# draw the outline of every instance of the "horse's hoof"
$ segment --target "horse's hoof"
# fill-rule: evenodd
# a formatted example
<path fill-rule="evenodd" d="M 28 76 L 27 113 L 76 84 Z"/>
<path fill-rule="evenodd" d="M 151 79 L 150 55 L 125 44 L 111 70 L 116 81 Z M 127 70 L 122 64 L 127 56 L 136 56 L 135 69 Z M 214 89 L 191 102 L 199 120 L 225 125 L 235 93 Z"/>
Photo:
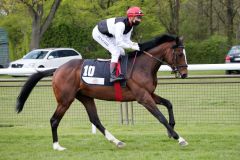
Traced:
<path fill-rule="evenodd" d="M 188 145 L 188 142 L 184 139 L 181 137 L 177 140 L 179 141 L 179 145 L 183 147 Z"/>
<path fill-rule="evenodd" d="M 67 149 L 65 148 L 61 146 L 60 146 L 58 142 L 54 142 L 56 143 L 53 143 L 53 149 L 58 151 L 62 151 Z"/>
<path fill-rule="evenodd" d="M 118 148 L 122 148 L 126 146 L 126 144 L 122 142 L 118 142 L 117 145 Z"/>
<path fill-rule="evenodd" d="M 179 142 L 179 145 L 183 147 L 188 145 L 188 142 L 186 141 L 181 141 L 183 142 Z"/>

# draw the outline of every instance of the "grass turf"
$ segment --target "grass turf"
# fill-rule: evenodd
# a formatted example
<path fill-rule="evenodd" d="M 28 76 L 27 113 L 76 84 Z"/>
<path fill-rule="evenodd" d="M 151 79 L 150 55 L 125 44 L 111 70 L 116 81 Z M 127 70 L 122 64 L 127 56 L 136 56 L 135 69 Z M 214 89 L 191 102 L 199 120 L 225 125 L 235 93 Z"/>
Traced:
<path fill-rule="evenodd" d="M 196 124 L 187 124 L 189 125 L 179 124 L 176 126 L 176 130 L 189 142 L 189 146 L 185 147 L 180 147 L 175 140 L 170 139 L 166 136 L 165 129 L 162 125 L 154 124 L 147 125 L 122 126 L 118 125 L 108 126 L 106 127 L 118 138 L 127 144 L 126 148 L 120 149 L 116 148 L 113 144 L 109 143 L 98 131 L 96 135 L 90 134 L 90 125 L 86 125 L 77 127 L 59 127 L 59 136 L 60 144 L 61 144 L 68 149 L 61 152 L 52 150 L 52 141 L 50 128 L 42 127 L 38 128 L 32 127 L 0 127 L 0 160 L 26 159 L 63 160 L 69 159 L 82 160 L 94 159 L 101 160 L 111 159 L 140 160 L 168 159 L 175 160 L 183 159 L 186 160 L 190 159 L 199 160 L 223 160 L 228 159 L 235 160 L 239 159 L 240 139 L 240 126 L 236 124 L 232 125 L 212 124 L 208 125 Z"/>

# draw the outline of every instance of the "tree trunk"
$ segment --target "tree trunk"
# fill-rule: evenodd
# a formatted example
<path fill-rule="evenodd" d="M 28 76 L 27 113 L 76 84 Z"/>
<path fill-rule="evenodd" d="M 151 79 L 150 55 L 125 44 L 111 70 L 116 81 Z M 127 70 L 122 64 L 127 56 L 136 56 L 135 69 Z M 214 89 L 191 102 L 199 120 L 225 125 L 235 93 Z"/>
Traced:
<path fill-rule="evenodd" d="M 180 1 L 178 0 L 169 0 L 169 4 L 170 14 L 171 20 L 169 24 L 169 32 L 173 34 L 178 34 L 179 32 L 179 17 Z"/>
<path fill-rule="evenodd" d="M 175 10 L 175 25 L 176 29 L 175 27 L 176 34 L 179 34 L 179 16 L 180 4 L 180 0 L 176 0 L 176 2 L 175 7 L 176 5 Z"/>
<path fill-rule="evenodd" d="M 32 17 L 32 30 L 30 46 L 30 50 L 37 49 L 39 48 L 40 42 L 41 24 L 41 20 L 43 13 L 43 4 L 37 4 L 37 11 L 34 10 L 34 8 L 31 8 L 30 13 Z"/>
<path fill-rule="evenodd" d="M 207 30 L 205 18 L 204 11 L 204 5 L 203 0 L 198 0 L 197 3 L 197 16 L 198 22 L 197 26 L 198 24 L 197 29 L 198 27 L 197 31 L 198 29 L 197 35 L 198 39 L 204 39 L 206 38 L 206 34 Z"/>
<path fill-rule="evenodd" d="M 37 49 L 39 48 L 40 42 L 40 27 L 38 26 L 41 26 L 37 23 L 39 23 L 39 19 L 35 20 L 33 20 L 32 25 L 32 30 L 31 39 L 30 46 L 30 50 Z"/>
<path fill-rule="evenodd" d="M 32 32 L 31 37 L 30 50 L 36 49 L 40 47 L 40 42 L 43 35 L 47 29 L 50 25 L 59 6 L 61 2 L 61 0 L 54 0 L 53 5 L 52 3 L 51 9 L 45 20 L 43 18 L 43 11 L 44 13 L 43 6 L 44 1 L 38 1 L 32 0 L 32 2 L 28 2 L 24 0 L 20 0 L 20 2 L 27 6 L 27 7 L 32 18 Z"/>
<path fill-rule="evenodd" d="M 213 24 L 213 0 L 210 0 L 209 9 L 209 30 L 211 37 L 214 33 Z"/>
<path fill-rule="evenodd" d="M 240 22 L 238 25 L 238 28 L 236 32 L 236 39 L 239 44 L 240 42 Z"/>
<path fill-rule="evenodd" d="M 229 47 L 232 46 L 233 42 L 232 43 L 233 33 L 234 35 L 233 30 L 233 16 L 234 18 L 233 9 L 233 0 L 226 0 L 227 9 L 226 16 L 226 23 L 227 35 L 228 39 L 227 40 Z"/>

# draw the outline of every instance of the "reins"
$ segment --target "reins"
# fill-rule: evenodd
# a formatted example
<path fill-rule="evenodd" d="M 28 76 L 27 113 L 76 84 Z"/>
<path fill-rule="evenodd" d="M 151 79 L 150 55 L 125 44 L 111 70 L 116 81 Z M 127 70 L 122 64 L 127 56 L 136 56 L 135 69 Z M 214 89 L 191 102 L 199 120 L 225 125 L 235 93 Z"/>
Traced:
<path fill-rule="evenodd" d="M 176 62 L 176 57 L 174 51 L 173 52 L 174 57 L 173 55 L 174 62 L 174 66 L 172 67 L 170 66 L 170 65 L 160 59 L 155 57 L 149 53 L 145 51 L 143 51 L 145 54 L 154 59 L 158 61 L 162 64 L 164 64 L 164 63 L 170 67 L 171 68 L 173 68 L 172 69 L 172 72 L 170 73 L 175 74 L 176 79 L 177 78 L 180 76 L 177 74 L 178 68 L 176 66 L 175 60 Z"/>
<path fill-rule="evenodd" d="M 172 73 L 171 71 L 172 75 L 174 72 L 176 78 L 177 76 L 178 78 L 177 71 L 178 71 L 177 67 L 174 66 L 173 68 L 168 64 L 162 60 L 156 57 L 155 57 L 146 51 L 143 51 L 145 54 L 154 59 L 158 61 L 162 64 L 166 64 L 167 65 L 171 68 L 172 68 Z M 177 65 L 175 63 L 174 61 L 174 65 Z M 174 53 L 173 53 L 174 55 L 176 54 Z M 175 59 L 174 56 L 173 58 Z"/>
<path fill-rule="evenodd" d="M 173 53 L 173 62 L 174 66 L 171 66 L 162 60 L 154 56 L 148 52 L 146 51 L 142 51 L 143 53 L 159 62 L 162 64 L 166 64 L 167 65 L 172 69 L 172 73 L 174 73 L 176 78 L 180 76 L 178 74 L 179 68 L 183 67 L 187 67 L 187 65 L 179 65 L 178 67 L 177 62 L 177 56 L 175 52 L 175 49 L 178 48 L 184 48 L 184 46 L 180 45 L 182 46 L 174 45 L 173 47 L 172 45 Z M 133 69 L 136 59 L 138 53 L 136 50 L 134 58 L 130 72 L 130 74 L 128 78 L 127 79 L 130 77 L 131 77 Z"/>
<path fill-rule="evenodd" d="M 150 57 L 158 61 L 162 64 L 165 63 L 165 62 L 160 59 L 157 58 L 152 55 L 146 51 L 143 51 L 143 53 L 144 53 Z M 130 77 L 131 77 L 133 69 L 136 59 L 138 53 L 136 50 L 134 58 L 130 72 L 129 78 Z M 127 77 L 127 79 L 128 79 L 128 78 Z"/>
<path fill-rule="evenodd" d="M 146 51 L 143 51 L 143 53 L 144 53 L 150 57 L 156 60 L 162 64 L 165 63 L 165 62 L 160 59 L 156 57 L 155 57 Z M 130 72 L 129 78 L 130 76 L 131 78 L 133 69 L 136 59 L 137 55 L 138 52 L 136 50 L 135 54 L 132 65 Z M 127 77 L 127 79 L 128 79 L 128 78 Z"/>
<path fill-rule="evenodd" d="M 146 51 L 143 51 L 145 54 L 154 59 L 158 61 L 163 64 L 164 63 L 166 63 L 160 59 L 155 57 Z"/>
<path fill-rule="evenodd" d="M 129 79 L 131 77 L 133 68 L 134 66 L 137 55 L 138 52 L 136 50 L 134 58 L 130 72 L 130 74 L 128 78 L 126 79 Z"/>

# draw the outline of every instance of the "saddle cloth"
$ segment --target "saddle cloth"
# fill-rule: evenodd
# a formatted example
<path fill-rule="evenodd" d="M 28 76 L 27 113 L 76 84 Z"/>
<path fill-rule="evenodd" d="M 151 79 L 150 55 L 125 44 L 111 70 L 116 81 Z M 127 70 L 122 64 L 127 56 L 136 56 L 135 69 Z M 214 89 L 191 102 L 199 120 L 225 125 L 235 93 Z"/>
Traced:
<path fill-rule="evenodd" d="M 112 86 L 115 84 L 110 82 L 110 60 L 103 60 L 89 59 L 85 59 L 83 65 L 81 74 L 81 78 L 86 84 L 93 85 Z M 127 68 L 127 64 L 128 56 L 121 56 L 118 63 L 122 64 L 121 65 L 121 73 L 125 75 L 126 75 Z M 121 86 L 122 87 L 126 87 L 126 80 L 121 80 L 123 81 L 119 81 Z"/>

